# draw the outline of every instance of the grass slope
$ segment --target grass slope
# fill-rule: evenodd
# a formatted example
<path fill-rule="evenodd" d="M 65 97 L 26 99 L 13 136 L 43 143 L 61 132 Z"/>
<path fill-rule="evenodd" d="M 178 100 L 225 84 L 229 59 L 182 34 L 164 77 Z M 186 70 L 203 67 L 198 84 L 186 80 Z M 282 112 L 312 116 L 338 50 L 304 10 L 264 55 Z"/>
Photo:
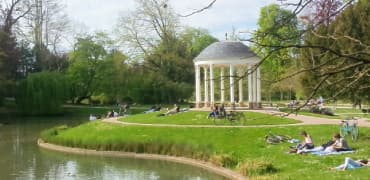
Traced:
<path fill-rule="evenodd" d="M 277 145 L 266 144 L 263 137 L 270 132 L 277 134 L 283 134 L 298 138 L 301 131 L 306 130 L 311 134 L 317 144 L 323 143 L 328 140 L 333 133 L 337 132 L 337 126 L 329 126 L 325 125 L 315 126 L 282 127 L 268 128 L 187 128 L 121 126 L 108 124 L 101 122 L 92 122 L 73 128 L 57 128 L 44 131 L 40 137 L 48 142 L 67 146 L 101 150 L 129 151 L 132 152 L 165 154 L 177 156 L 184 156 L 208 161 L 243 172 L 253 178 L 268 179 L 366 179 L 370 176 L 370 172 L 368 168 L 360 169 L 351 171 L 339 172 L 330 171 L 329 168 L 343 163 L 345 157 L 349 156 L 356 159 L 368 157 L 370 150 L 370 128 L 361 128 L 361 132 L 360 139 L 355 142 L 350 141 L 350 146 L 358 150 L 355 154 L 351 154 L 321 157 L 312 155 L 303 155 L 287 154 L 288 146 L 293 145 L 288 143 L 284 143 Z"/>

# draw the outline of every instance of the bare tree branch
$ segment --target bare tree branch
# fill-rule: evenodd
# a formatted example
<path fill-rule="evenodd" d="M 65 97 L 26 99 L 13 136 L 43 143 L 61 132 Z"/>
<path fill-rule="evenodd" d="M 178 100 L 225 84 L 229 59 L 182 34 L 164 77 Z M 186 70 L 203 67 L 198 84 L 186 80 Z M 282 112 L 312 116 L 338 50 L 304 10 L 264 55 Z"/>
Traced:
<path fill-rule="evenodd" d="M 211 2 L 206 6 L 202 8 L 197 10 L 185 15 L 181 15 L 179 14 L 180 17 L 188 17 L 193 15 L 204 11 L 211 8 L 216 1 L 217 0 L 214 0 Z"/>

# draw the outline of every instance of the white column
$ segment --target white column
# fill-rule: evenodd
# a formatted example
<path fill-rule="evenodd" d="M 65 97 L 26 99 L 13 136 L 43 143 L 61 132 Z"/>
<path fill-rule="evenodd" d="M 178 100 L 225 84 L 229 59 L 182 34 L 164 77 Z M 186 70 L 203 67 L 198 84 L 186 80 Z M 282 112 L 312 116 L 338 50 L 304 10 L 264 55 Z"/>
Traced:
<path fill-rule="evenodd" d="M 243 74 L 243 70 L 241 69 L 239 69 L 239 79 L 240 77 L 239 82 L 239 101 L 238 101 L 240 105 L 243 103 L 243 76 L 242 78 Z"/>
<path fill-rule="evenodd" d="M 252 85 L 253 87 L 252 78 L 252 66 L 250 65 L 248 65 L 248 102 L 250 106 L 253 101 L 253 95 L 252 88 L 253 90 Z"/>
<path fill-rule="evenodd" d="M 257 101 L 257 72 L 255 68 L 252 74 L 252 82 L 253 86 L 252 84 L 253 99 L 253 101 L 254 105 Z"/>
<path fill-rule="evenodd" d="M 195 77 L 196 89 L 195 94 L 196 92 L 196 107 L 199 108 L 200 106 L 201 97 L 200 90 L 200 69 L 199 65 L 196 65 L 195 68 Z"/>
<path fill-rule="evenodd" d="M 256 74 L 257 78 L 256 76 L 256 92 L 257 90 L 256 94 L 257 98 L 256 99 L 257 101 L 256 102 L 259 106 L 261 102 L 261 78 L 260 71 L 260 67 L 257 67 Z"/>
<path fill-rule="evenodd" d="M 221 70 L 221 80 L 220 84 L 221 88 L 221 103 L 224 103 L 225 99 L 225 94 L 224 79 L 224 67 L 222 67 Z"/>
<path fill-rule="evenodd" d="M 234 69 L 233 65 L 230 65 L 230 103 L 233 104 L 235 103 L 234 92 L 234 76 L 233 78 L 234 74 Z"/>
<path fill-rule="evenodd" d="M 210 64 L 210 97 L 211 105 L 214 105 L 215 102 L 214 97 L 214 75 L 213 64 Z"/>
<path fill-rule="evenodd" d="M 204 106 L 207 107 L 209 102 L 208 87 L 208 74 L 207 76 L 208 72 L 207 67 L 206 65 L 204 68 Z"/>

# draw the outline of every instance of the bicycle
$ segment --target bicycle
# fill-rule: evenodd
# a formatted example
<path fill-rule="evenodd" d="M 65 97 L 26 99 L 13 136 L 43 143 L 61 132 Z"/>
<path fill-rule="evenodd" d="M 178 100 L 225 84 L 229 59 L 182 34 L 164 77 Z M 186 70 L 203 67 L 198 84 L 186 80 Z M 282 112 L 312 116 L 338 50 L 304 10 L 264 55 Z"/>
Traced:
<path fill-rule="evenodd" d="M 352 117 L 351 119 L 347 120 L 342 120 L 340 124 L 340 135 L 343 137 L 350 135 L 352 140 L 357 140 L 359 136 L 359 127 L 357 126 L 358 122 L 357 118 Z M 352 122 L 350 125 L 350 121 L 352 121 Z"/>
<path fill-rule="evenodd" d="M 214 116 L 213 119 L 215 125 L 222 125 L 226 123 L 227 121 L 231 123 L 229 124 L 236 125 L 244 125 L 246 120 L 245 116 L 243 112 L 238 112 L 230 111 L 230 113 L 223 115 Z"/>

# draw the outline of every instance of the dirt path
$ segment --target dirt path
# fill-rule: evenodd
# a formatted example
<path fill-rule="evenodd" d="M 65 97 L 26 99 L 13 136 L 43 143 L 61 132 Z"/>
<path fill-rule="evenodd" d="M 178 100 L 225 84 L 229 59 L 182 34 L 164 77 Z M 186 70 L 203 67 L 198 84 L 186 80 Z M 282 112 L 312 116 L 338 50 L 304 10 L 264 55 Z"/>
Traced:
<path fill-rule="evenodd" d="M 285 116 L 296 120 L 302 121 L 302 124 L 299 125 L 319 125 L 323 124 L 334 125 L 339 125 L 340 121 L 340 119 L 333 119 L 316 117 L 310 116 L 290 114 L 291 115 Z M 358 120 L 358 126 L 363 127 L 370 127 L 370 122 L 365 120 L 367 120 L 368 119 L 361 118 L 359 119 Z M 276 114 L 276 113 L 280 114 L 283 112 L 268 110 L 251 110 L 252 112 L 256 112 L 268 114 Z"/>

